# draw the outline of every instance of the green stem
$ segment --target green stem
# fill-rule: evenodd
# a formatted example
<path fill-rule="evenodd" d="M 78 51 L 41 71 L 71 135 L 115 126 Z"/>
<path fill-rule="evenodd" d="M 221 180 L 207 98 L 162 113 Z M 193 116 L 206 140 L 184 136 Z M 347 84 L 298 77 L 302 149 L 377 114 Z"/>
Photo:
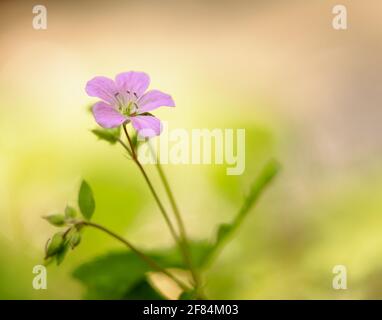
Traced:
<path fill-rule="evenodd" d="M 184 252 L 182 244 L 170 219 L 162 203 L 151 182 L 147 174 L 142 165 L 139 161 L 136 152 L 129 135 L 126 128 L 126 125 L 123 125 L 123 129 L 128 140 L 130 147 L 130 149 L 124 144 L 122 144 L 127 150 L 131 150 L 132 159 L 136 164 L 141 172 L 159 208 L 164 218 L 175 241 L 180 248 L 182 253 Z"/>
<path fill-rule="evenodd" d="M 180 243 L 180 242 L 179 238 L 171 221 L 165 209 L 150 180 L 148 176 L 140 162 L 138 160 L 134 160 L 140 170 L 150 190 L 154 197 L 163 216 L 176 243 Z"/>
<path fill-rule="evenodd" d="M 101 225 L 92 222 L 86 221 L 81 221 L 76 223 L 76 225 L 80 225 L 92 227 L 102 231 L 123 243 L 125 245 L 133 252 L 145 262 L 153 269 L 164 274 L 171 279 L 184 290 L 188 291 L 190 288 L 181 281 L 174 276 L 169 272 L 158 264 L 151 258 L 139 250 L 129 242 L 125 239 L 112 231 Z"/>
<path fill-rule="evenodd" d="M 159 168 L 160 172 L 160 176 L 162 180 L 165 185 L 166 192 L 169 197 L 171 205 L 174 211 L 177 222 L 179 226 L 180 234 L 180 239 L 163 205 L 150 180 L 147 174 L 142 165 L 139 161 L 134 146 L 126 128 L 126 124 L 124 124 L 123 129 L 128 141 L 130 148 L 122 141 L 119 141 L 122 145 L 129 153 L 141 172 L 150 190 L 153 195 L 162 214 L 175 241 L 179 247 L 182 255 L 186 264 L 189 268 L 194 282 L 194 286 L 196 290 L 197 296 L 203 298 L 200 287 L 200 282 L 199 277 L 196 271 L 193 266 L 188 244 L 185 228 L 179 211 L 167 180 L 161 168 Z"/>
<path fill-rule="evenodd" d="M 180 236 L 181 238 L 184 255 L 191 272 L 197 291 L 200 287 L 200 278 L 193 264 L 189 243 L 185 226 L 180 213 L 179 208 L 176 202 L 172 191 L 166 176 L 160 163 L 158 158 L 155 154 L 151 144 L 149 142 L 149 147 L 153 157 L 154 157 L 158 173 L 164 186 L 166 193 L 168 197 L 176 219 L 180 232 Z"/>
<path fill-rule="evenodd" d="M 123 124 L 123 129 L 126 136 L 128 140 L 131 150 L 130 155 L 132 155 L 134 162 L 137 158 L 136 152 L 129 135 L 126 127 L 126 124 Z M 124 144 L 126 149 L 127 146 Z"/>

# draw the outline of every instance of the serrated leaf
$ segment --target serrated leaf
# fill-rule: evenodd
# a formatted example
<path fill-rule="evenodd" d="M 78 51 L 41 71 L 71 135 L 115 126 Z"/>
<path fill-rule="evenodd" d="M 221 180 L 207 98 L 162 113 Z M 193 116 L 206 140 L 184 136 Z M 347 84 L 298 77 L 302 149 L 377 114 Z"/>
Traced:
<path fill-rule="evenodd" d="M 46 220 L 51 224 L 55 226 L 63 226 L 65 223 L 65 216 L 61 214 L 53 214 L 55 215 L 51 215 L 43 217 Z"/>
<path fill-rule="evenodd" d="M 50 257 L 54 255 L 58 252 L 60 251 L 63 246 L 65 241 L 64 239 L 63 232 L 59 232 L 55 234 L 54 234 L 51 240 L 49 241 L 46 252 L 46 258 Z"/>
<path fill-rule="evenodd" d="M 108 129 L 93 129 L 92 132 L 94 134 L 101 140 L 107 141 L 108 142 L 112 144 L 115 144 L 118 140 L 120 137 L 120 127 L 116 127 L 118 128 Z"/>
<path fill-rule="evenodd" d="M 75 218 L 77 213 L 75 209 L 74 208 L 70 206 L 66 206 L 65 211 L 65 218 L 67 219 L 71 219 Z"/>
<path fill-rule="evenodd" d="M 80 187 L 78 198 L 78 205 L 82 214 L 83 215 L 85 219 L 90 220 L 94 212 L 95 208 L 95 201 L 93 195 L 93 193 L 88 183 L 84 180 L 83 180 Z"/>

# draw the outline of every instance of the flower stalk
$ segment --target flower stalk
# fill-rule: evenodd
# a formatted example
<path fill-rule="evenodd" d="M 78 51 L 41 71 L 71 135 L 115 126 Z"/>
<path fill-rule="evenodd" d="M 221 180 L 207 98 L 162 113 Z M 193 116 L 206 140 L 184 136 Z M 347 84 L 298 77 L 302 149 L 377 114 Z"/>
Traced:
<path fill-rule="evenodd" d="M 149 178 L 142 165 L 139 161 L 136 152 L 126 128 L 126 126 L 124 123 L 123 128 L 123 129 L 128 140 L 130 147 L 129 149 L 125 143 L 121 143 L 122 145 L 128 152 L 131 156 L 133 161 L 137 165 L 143 176 L 150 190 L 153 195 L 156 202 L 165 220 L 174 239 L 177 243 L 179 243 L 179 239 L 174 227 L 164 207 Z"/>
<path fill-rule="evenodd" d="M 185 258 L 189 267 L 197 290 L 200 290 L 200 277 L 193 264 L 190 248 L 186 231 L 184 223 L 180 213 L 180 211 L 175 199 L 174 195 L 171 189 L 170 185 L 161 165 L 158 158 L 155 153 L 150 142 L 148 142 L 151 153 L 155 160 L 157 170 L 169 200 L 177 222 L 179 228 L 181 240 Z"/>
<path fill-rule="evenodd" d="M 153 195 L 164 218 L 175 241 L 179 247 L 186 264 L 189 268 L 193 279 L 195 289 L 198 293 L 200 286 L 200 281 L 196 271 L 193 266 L 191 255 L 189 249 L 187 238 L 183 222 L 181 218 L 179 210 L 177 206 L 166 177 L 164 175 L 162 168 L 160 168 L 160 175 L 161 179 L 165 186 L 166 193 L 168 194 L 170 201 L 172 207 L 179 227 L 180 233 L 180 237 L 177 233 L 172 223 L 166 210 L 163 205 L 150 180 L 147 174 L 139 160 L 137 156 L 136 151 L 126 127 L 126 124 L 123 124 L 123 129 L 128 141 L 130 148 L 128 148 L 126 144 L 120 141 L 122 146 L 126 149 L 131 156 L 133 161 L 135 162 L 142 174 L 150 190 Z"/>

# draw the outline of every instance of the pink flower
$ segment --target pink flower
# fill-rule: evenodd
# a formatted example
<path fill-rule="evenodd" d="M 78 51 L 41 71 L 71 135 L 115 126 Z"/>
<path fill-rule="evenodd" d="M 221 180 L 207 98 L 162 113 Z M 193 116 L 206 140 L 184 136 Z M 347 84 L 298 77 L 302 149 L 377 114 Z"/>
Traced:
<path fill-rule="evenodd" d="M 162 129 L 161 121 L 148 112 L 162 106 L 174 107 L 175 104 L 171 96 L 160 91 L 156 90 L 150 90 L 146 92 L 150 82 L 150 78 L 146 73 L 130 71 L 130 72 L 121 73 L 116 76 L 114 81 L 106 77 L 99 76 L 94 78 L 87 82 L 86 91 L 89 96 L 100 98 L 102 101 L 96 102 L 92 109 L 93 114 L 96 121 L 99 125 L 105 128 L 112 128 L 120 126 L 121 124 L 130 122 L 141 137 L 152 137 L 160 134 Z"/>

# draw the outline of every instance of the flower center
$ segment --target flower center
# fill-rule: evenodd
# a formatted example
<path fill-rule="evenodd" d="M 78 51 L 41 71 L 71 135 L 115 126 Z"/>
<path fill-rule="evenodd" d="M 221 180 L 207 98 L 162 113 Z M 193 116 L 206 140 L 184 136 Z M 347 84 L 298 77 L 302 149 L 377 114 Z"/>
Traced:
<path fill-rule="evenodd" d="M 135 113 L 138 109 L 137 103 L 133 101 L 129 101 L 127 104 L 123 105 L 120 106 L 120 111 L 123 115 L 130 116 L 130 115 Z"/>
<path fill-rule="evenodd" d="M 122 114 L 126 116 L 130 116 L 138 111 L 138 105 L 136 101 L 137 99 L 137 95 L 134 91 L 133 96 L 128 90 L 127 95 L 123 95 L 119 93 L 116 93 L 115 96 L 117 103 L 118 111 Z"/>

